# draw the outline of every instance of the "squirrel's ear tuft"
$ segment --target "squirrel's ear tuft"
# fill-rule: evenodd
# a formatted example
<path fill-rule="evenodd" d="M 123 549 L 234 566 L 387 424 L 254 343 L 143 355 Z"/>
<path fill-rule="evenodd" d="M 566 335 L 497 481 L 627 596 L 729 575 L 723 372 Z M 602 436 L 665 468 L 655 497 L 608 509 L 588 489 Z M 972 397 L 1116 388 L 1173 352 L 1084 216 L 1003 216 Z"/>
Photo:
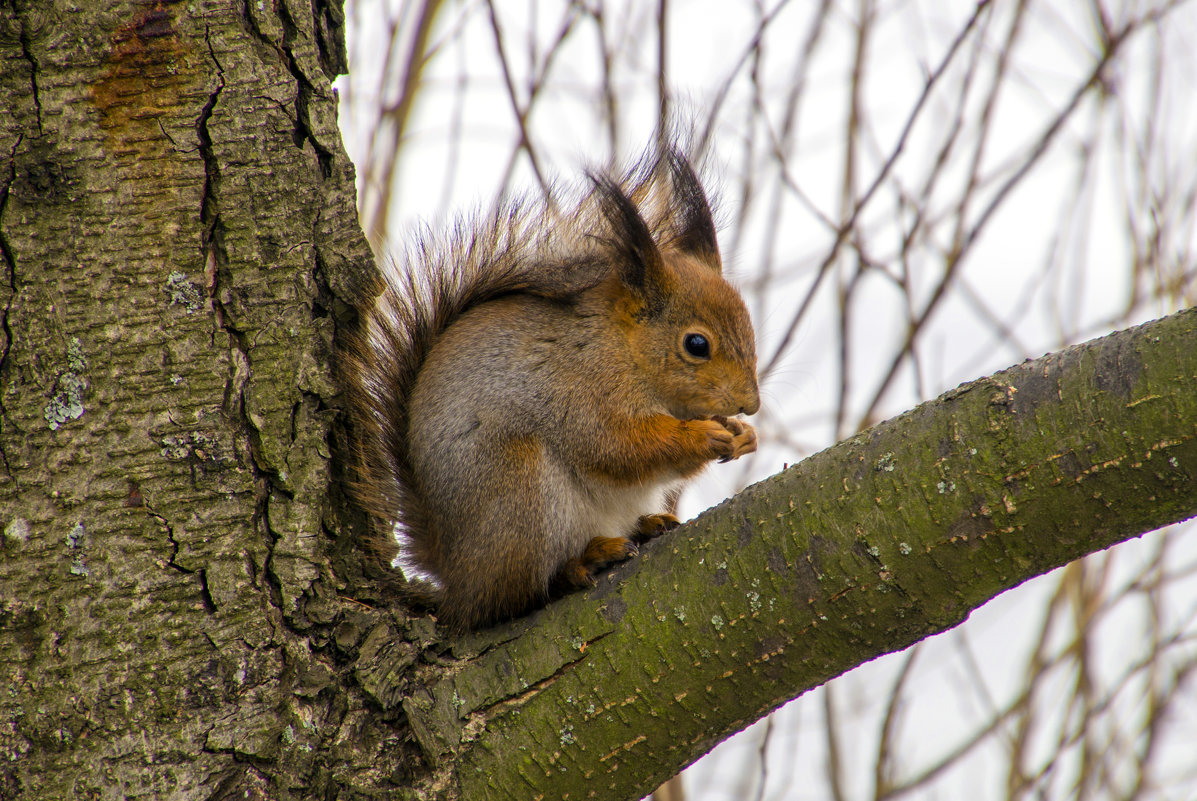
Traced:
<path fill-rule="evenodd" d="M 603 237 L 619 260 L 619 275 L 625 286 L 642 296 L 650 310 L 658 305 L 667 288 L 662 286 L 665 270 L 661 254 L 648 225 L 634 203 L 617 183 L 606 176 L 591 174 L 600 208 L 608 227 L 608 237 Z"/>
<path fill-rule="evenodd" d="M 710 264 L 718 271 L 721 265 L 714 221 L 708 199 L 696 174 L 688 160 L 677 149 L 671 149 L 667 156 L 672 187 L 673 227 L 672 245 L 682 252 L 696 256 Z"/>

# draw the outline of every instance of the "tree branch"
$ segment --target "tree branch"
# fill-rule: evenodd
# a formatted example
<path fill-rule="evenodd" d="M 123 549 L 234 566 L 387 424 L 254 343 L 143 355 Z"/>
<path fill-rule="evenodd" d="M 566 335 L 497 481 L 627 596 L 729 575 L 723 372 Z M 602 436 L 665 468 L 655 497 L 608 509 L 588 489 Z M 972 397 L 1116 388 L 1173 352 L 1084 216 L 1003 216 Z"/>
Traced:
<path fill-rule="evenodd" d="M 962 386 L 775 475 L 645 548 L 641 558 L 611 573 L 592 591 L 564 599 L 532 617 L 458 643 L 459 665 L 403 706 L 424 751 L 465 798 L 637 798 L 730 734 L 798 695 L 864 662 L 953 627 L 992 596 L 1069 561 L 1197 513 L 1197 394 L 1197 310 L 1189 310 L 1018 366 Z"/>

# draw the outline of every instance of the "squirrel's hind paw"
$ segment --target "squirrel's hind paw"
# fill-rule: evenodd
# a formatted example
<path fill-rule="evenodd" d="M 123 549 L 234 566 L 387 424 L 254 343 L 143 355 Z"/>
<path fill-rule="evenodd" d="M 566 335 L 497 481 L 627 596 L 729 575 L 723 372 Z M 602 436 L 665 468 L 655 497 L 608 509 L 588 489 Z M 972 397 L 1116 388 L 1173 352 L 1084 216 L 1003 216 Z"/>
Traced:
<path fill-rule="evenodd" d="M 643 542 L 656 537 L 679 526 L 681 521 L 675 516 L 668 513 L 643 515 L 637 520 L 636 540 Z"/>
<path fill-rule="evenodd" d="M 568 560 L 560 569 L 553 582 L 553 586 L 565 589 L 593 587 L 596 583 L 595 574 L 605 567 L 616 562 L 625 560 L 637 554 L 639 550 L 635 542 L 625 537 L 611 537 L 599 536 L 591 539 L 582 555 Z"/>

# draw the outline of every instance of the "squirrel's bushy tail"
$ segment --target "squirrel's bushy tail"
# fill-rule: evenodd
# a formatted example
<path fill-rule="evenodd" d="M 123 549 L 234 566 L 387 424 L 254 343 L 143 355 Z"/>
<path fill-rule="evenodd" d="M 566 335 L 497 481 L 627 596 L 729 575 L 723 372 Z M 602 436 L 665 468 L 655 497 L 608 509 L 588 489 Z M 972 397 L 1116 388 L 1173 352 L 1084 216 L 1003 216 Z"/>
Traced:
<path fill-rule="evenodd" d="M 379 558 L 391 563 L 399 549 L 394 524 L 407 533 L 403 562 L 424 566 L 439 564 L 438 545 L 430 535 L 424 504 L 416 492 L 407 449 L 409 401 L 418 373 L 437 336 L 464 310 L 499 296 L 519 292 L 564 299 L 597 285 L 609 275 L 624 243 L 632 236 L 628 224 L 646 226 L 660 246 L 669 246 L 679 232 L 693 232 L 691 212 L 700 200 L 706 210 L 706 199 L 690 164 L 674 147 L 661 154 L 650 153 L 618 179 L 593 174 L 586 190 L 572 202 L 552 198 L 508 202 L 476 220 L 460 220 L 447 237 L 435 237 L 425 232 L 398 263 L 389 260 L 380 265 L 383 290 L 371 308 L 362 309 L 357 325 L 343 338 L 340 350 L 340 370 L 352 424 L 349 486 L 356 501 L 371 516 L 375 530 L 369 543 Z M 628 207 L 639 211 L 639 221 L 625 219 Z"/>

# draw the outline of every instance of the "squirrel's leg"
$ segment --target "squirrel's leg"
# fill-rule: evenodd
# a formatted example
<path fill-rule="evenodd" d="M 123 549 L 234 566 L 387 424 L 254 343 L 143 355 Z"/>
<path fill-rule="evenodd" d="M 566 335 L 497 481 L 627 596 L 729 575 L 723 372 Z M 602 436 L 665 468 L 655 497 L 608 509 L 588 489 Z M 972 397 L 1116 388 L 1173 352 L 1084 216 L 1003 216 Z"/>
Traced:
<path fill-rule="evenodd" d="M 637 522 L 637 528 L 631 537 L 616 537 L 598 536 L 591 539 L 582 555 L 570 559 L 560 568 L 552 583 L 554 595 L 575 588 L 594 587 L 597 572 L 609 565 L 636 555 L 639 549 L 637 543 L 647 541 L 679 526 L 681 521 L 671 513 L 661 513 L 641 516 Z"/>
<path fill-rule="evenodd" d="M 596 536 L 589 541 L 582 555 L 570 559 L 563 564 L 551 583 L 553 594 L 559 594 L 574 588 L 585 588 L 594 586 L 596 573 L 608 565 L 630 558 L 638 553 L 638 547 L 630 538 L 621 537 Z"/>
<path fill-rule="evenodd" d="M 647 541 L 679 526 L 681 521 L 671 513 L 660 513 L 641 516 L 637 522 L 637 528 L 631 537 L 618 537 L 598 536 L 591 539 L 582 555 L 568 560 L 560 569 L 552 581 L 553 595 L 570 589 L 592 587 L 595 583 L 595 575 L 606 566 L 631 557 L 639 553 L 637 543 Z"/>
<path fill-rule="evenodd" d="M 680 521 L 676 514 L 681 493 L 681 486 L 675 486 L 666 492 L 664 500 L 665 510 L 659 513 L 641 516 L 637 522 L 637 529 L 633 537 L 636 542 L 641 543 L 674 529 L 680 525 Z"/>
<path fill-rule="evenodd" d="M 469 478 L 457 477 L 471 492 L 442 496 L 446 502 L 436 508 L 437 541 L 443 543 L 444 557 L 433 567 L 444 588 L 439 618 L 455 630 L 475 628 L 523 614 L 548 600 L 547 586 L 558 563 L 561 546 L 557 544 L 563 521 L 555 513 L 555 504 L 544 488 L 560 485 L 560 478 L 545 472 L 554 469 L 537 438 L 490 434 L 481 447 L 470 450 L 462 447 L 451 463 L 465 466 Z M 452 477 L 443 477 L 447 485 Z"/>
<path fill-rule="evenodd" d="M 520 615 L 547 601 L 541 563 L 542 555 L 522 546 L 523 538 L 518 542 L 501 538 L 510 537 L 512 520 L 496 520 L 502 526 L 488 526 L 470 531 L 469 535 L 477 538 L 477 546 L 455 554 L 458 558 L 448 561 L 439 576 L 444 588 L 437 616 L 452 629 L 458 631 L 486 625 Z"/>
<path fill-rule="evenodd" d="M 659 414 L 643 418 L 626 419 L 617 424 L 608 424 L 604 436 L 595 441 L 597 446 L 589 456 L 591 469 L 610 478 L 629 483 L 640 483 L 655 478 L 665 471 L 683 476 L 693 475 L 711 460 L 736 458 L 755 449 L 756 443 L 755 433 L 749 425 L 733 418 L 680 420 L 668 415 Z"/>
<path fill-rule="evenodd" d="M 641 516 L 637 522 L 637 528 L 634 538 L 637 542 L 643 542 L 656 537 L 679 526 L 680 522 L 676 516 L 670 513 L 660 513 Z"/>

